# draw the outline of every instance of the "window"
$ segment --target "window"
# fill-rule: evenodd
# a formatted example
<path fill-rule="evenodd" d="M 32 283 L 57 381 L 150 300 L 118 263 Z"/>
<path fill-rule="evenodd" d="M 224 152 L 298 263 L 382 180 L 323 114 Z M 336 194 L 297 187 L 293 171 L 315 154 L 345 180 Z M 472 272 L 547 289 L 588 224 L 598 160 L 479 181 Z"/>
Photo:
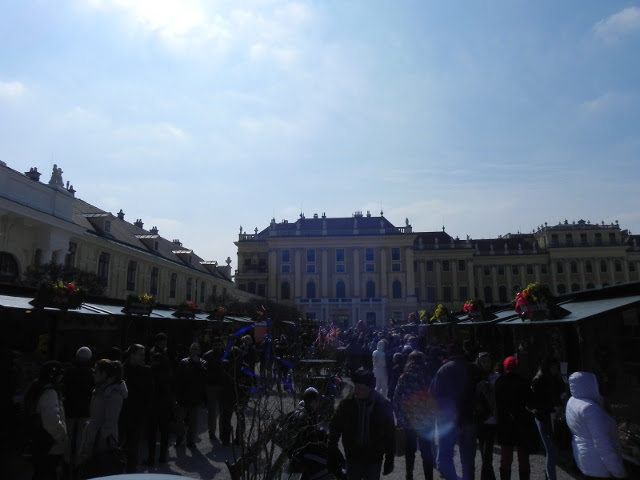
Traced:
<path fill-rule="evenodd" d="M 254 281 L 250 281 L 249 283 L 248 281 L 248 285 L 247 289 L 248 293 L 255 294 L 256 294 L 256 284 Z"/>
<path fill-rule="evenodd" d="M 556 234 L 552 234 L 551 241 L 551 246 L 554 247 L 558 247 L 559 245 L 558 235 Z"/>
<path fill-rule="evenodd" d="M 585 233 L 581 233 L 580 236 L 580 243 L 582 246 L 586 246 L 588 245 L 587 234 Z"/>
<path fill-rule="evenodd" d="M 585 269 L 586 273 L 592 273 L 593 271 L 592 263 L 590 260 L 586 260 L 588 261 L 585 261 Z"/>
<path fill-rule="evenodd" d="M 426 269 L 428 272 L 432 272 L 434 269 L 434 262 L 430 260 L 429 259 L 426 263 Z"/>
<path fill-rule="evenodd" d="M 281 252 L 281 262 L 284 263 L 289 263 L 290 261 L 290 250 L 286 249 L 283 249 Z"/>
<path fill-rule="evenodd" d="M 500 265 L 497 267 L 498 275 L 503 276 L 505 275 L 505 269 L 503 265 Z"/>
<path fill-rule="evenodd" d="M 200 288 L 200 302 L 205 302 L 206 283 L 204 282 L 202 282 Z"/>
<path fill-rule="evenodd" d="M 564 266 L 562 262 L 561 261 L 557 261 L 559 262 L 556 262 L 556 271 L 558 274 L 562 274 L 564 271 Z"/>
<path fill-rule="evenodd" d="M 177 280 L 177 274 L 173 273 L 170 278 L 169 297 L 172 298 L 176 298 Z"/>
<path fill-rule="evenodd" d="M 605 260 L 601 260 L 600 265 L 600 270 L 602 273 L 606 273 L 607 271 L 607 262 Z"/>
<path fill-rule="evenodd" d="M 77 244 L 73 242 L 69 242 L 68 251 L 68 252 L 65 257 L 65 267 L 70 268 L 75 266 L 75 261 L 77 246 Z"/>
<path fill-rule="evenodd" d="M 526 267 L 526 273 L 529 275 L 533 275 L 534 271 L 534 268 L 532 264 L 527 264 Z"/>
<path fill-rule="evenodd" d="M 367 281 L 365 291 L 366 289 L 366 295 L 365 293 L 366 298 L 374 298 L 375 296 L 375 282 L 371 281 Z"/>
<path fill-rule="evenodd" d="M 105 252 L 101 252 L 98 262 L 98 269 L 97 274 L 100 279 L 103 286 L 107 285 L 109 275 L 110 259 L 110 254 Z"/>
<path fill-rule="evenodd" d="M 291 266 L 289 265 L 281 265 L 281 273 L 285 274 L 289 274 L 291 269 Z"/>
<path fill-rule="evenodd" d="M 596 233 L 595 236 L 595 243 L 597 246 L 601 246 L 602 244 L 602 234 L 600 233 Z"/>
<path fill-rule="evenodd" d="M 450 271 L 450 264 L 449 260 L 443 260 L 442 263 L 442 267 L 443 271 Z"/>
<path fill-rule="evenodd" d="M 460 286 L 459 289 L 459 299 L 463 301 L 466 301 L 468 298 L 468 287 L 466 286 Z"/>
<path fill-rule="evenodd" d="M 499 302 L 505 304 L 503 303 L 507 303 L 509 300 L 507 296 L 507 290 L 506 286 L 502 285 L 500 286 L 499 287 Z"/>
<path fill-rule="evenodd" d="M 484 301 L 486 304 L 490 304 L 494 302 L 493 301 L 492 289 L 490 286 L 486 286 L 485 288 L 484 286 Z"/>
<path fill-rule="evenodd" d="M 518 275 L 519 273 L 519 269 L 518 265 L 512 265 L 511 270 L 513 275 Z"/>
<path fill-rule="evenodd" d="M 484 266 L 483 269 L 483 274 L 486 276 L 490 276 L 491 274 L 491 267 L 489 266 Z"/>
<path fill-rule="evenodd" d="M 566 246 L 573 246 L 573 238 L 572 234 L 566 234 L 565 239 Z"/>
<path fill-rule="evenodd" d="M 616 245 L 616 236 L 614 232 L 610 232 L 609 235 L 609 244 L 612 245 Z"/>
<path fill-rule="evenodd" d="M 307 298 L 311 299 L 316 298 L 316 286 L 314 282 L 313 281 L 309 281 L 306 286 L 306 293 Z"/>
<path fill-rule="evenodd" d="M 562 295 L 566 293 L 566 288 L 564 284 L 558 284 L 557 288 L 559 296 L 560 295 Z"/>
<path fill-rule="evenodd" d="M 307 249 L 307 262 L 310 263 L 315 263 L 316 259 L 315 249 Z"/>
<path fill-rule="evenodd" d="M 257 295 L 263 297 L 267 296 L 266 295 L 266 288 L 265 284 L 261 283 L 259 285 L 258 283 Z"/>
<path fill-rule="evenodd" d="M 366 248 L 365 253 L 365 261 L 369 262 L 373 262 L 374 260 L 374 249 L 372 248 Z"/>
<path fill-rule="evenodd" d="M 443 286 L 443 301 L 447 302 L 451 302 L 452 300 L 452 290 L 450 286 Z"/>
<path fill-rule="evenodd" d="M 466 269 L 466 262 L 463 260 L 459 260 L 458 263 L 458 271 L 465 271 Z"/>
<path fill-rule="evenodd" d="M 365 272 L 371 273 L 375 272 L 374 264 L 370 263 L 366 263 L 368 264 L 365 264 Z"/>
<path fill-rule="evenodd" d="M 135 291 L 136 281 L 137 262 L 131 260 L 128 262 L 126 282 L 126 290 L 131 291 Z"/>
<path fill-rule="evenodd" d="M 435 287 L 427 287 L 427 302 L 432 303 L 434 303 L 436 299 L 436 291 Z"/>
<path fill-rule="evenodd" d="M 337 248 L 336 251 L 336 262 L 344 262 L 345 260 L 345 249 L 343 248 Z"/>
<path fill-rule="evenodd" d="M 153 267 L 151 271 L 150 280 L 150 284 L 149 291 L 150 289 L 150 294 L 155 296 L 158 292 L 158 279 L 159 273 L 158 268 L 154 267 Z"/>
<path fill-rule="evenodd" d="M 577 262 L 575 261 L 571 261 L 570 264 L 570 271 L 573 275 L 574 274 L 578 273 Z"/>
<path fill-rule="evenodd" d="M 394 299 L 398 299 L 402 298 L 402 286 L 400 281 L 398 280 L 394 280 L 392 284 L 392 295 Z"/>
<path fill-rule="evenodd" d="M 345 273 L 346 271 L 345 265 L 343 264 L 337 264 L 336 267 L 336 272 L 339 273 Z"/>
<path fill-rule="evenodd" d="M 111 222 L 108 220 L 106 220 L 104 224 L 104 231 L 107 233 L 109 233 L 111 228 Z"/>
<path fill-rule="evenodd" d="M 620 261 L 621 260 L 615 260 L 615 271 L 617 272 L 621 272 L 622 270 L 622 265 Z"/>
<path fill-rule="evenodd" d="M 634 262 L 629 262 L 628 267 L 628 268 L 630 272 L 634 272 L 636 271 L 635 264 Z"/>
<path fill-rule="evenodd" d="M 589 290 L 596 288 L 594 287 L 596 286 L 592 283 L 588 283 L 586 287 L 588 291 Z"/>
<path fill-rule="evenodd" d="M 217 295 L 217 286 L 215 285 L 213 285 L 212 290 L 212 298 L 215 299 Z"/>
<path fill-rule="evenodd" d="M 306 269 L 307 273 L 315 273 L 316 271 L 315 264 L 307 264 Z"/>
<path fill-rule="evenodd" d="M 400 248 L 393 247 L 391 250 L 392 250 L 392 261 L 399 261 L 401 260 L 400 253 Z"/>
<path fill-rule="evenodd" d="M 548 274 L 548 265 L 546 264 L 540 264 L 541 274 Z"/>
<path fill-rule="evenodd" d="M 346 296 L 346 287 L 344 281 L 341 280 L 336 283 L 336 297 L 339 298 L 345 298 Z"/>
<path fill-rule="evenodd" d="M 400 272 L 401 270 L 401 264 L 399 263 L 393 263 L 392 266 L 392 272 Z"/>
<path fill-rule="evenodd" d="M 580 285 L 579 285 L 575 283 L 571 285 L 571 292 L 575 292 L 580 291 Z"/>
<path fill-rule="evenodd" d="M 193 284 L 192 278 L 188 278 L 186 282 L 186 299 L 187 301 L 191 301 L 192 299 L 192 282 Z"/>
<path fill-rule="evenodd" d="M 15 281 L 19 279 L 19 271 L 17 262 L 14 256 L 6 252 L 0 252 L 0 281 L 5 282 L 11 282 Z"/>
<path fill-rule="evenodd" d="M 290 283 L 287 281 L 281 283 L 280 294 L 281 299 L 286 300 L 290 299 Z"/>

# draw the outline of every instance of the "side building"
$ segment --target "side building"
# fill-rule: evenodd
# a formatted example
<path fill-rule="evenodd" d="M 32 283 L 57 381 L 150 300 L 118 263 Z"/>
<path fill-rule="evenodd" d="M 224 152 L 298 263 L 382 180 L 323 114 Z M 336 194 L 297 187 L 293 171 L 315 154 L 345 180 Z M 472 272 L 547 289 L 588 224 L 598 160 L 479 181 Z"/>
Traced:
<path fill-rule="evenodd" d="M 390 319 L 402 321 L 421 308 L 432 313 L 440 303 L 457 312 L 469 298 L 480 298 L 488 305 L 509 304 L 517 292 L 533 281 L 547 284 L 556 295 L 640 280 L 640 236 L 632 236 L 617 224 L 595 224 L 582 220 L 570 223 L 566 221 L 552 226 L 545 224 L 528 234 L 509 234 L 492 239 L 455 238 L 444 232 L 414 232 L 407 219 L 404 227 L 396 227 L 384 217 L 356 212 L 349 218 L 329 218 L 325 215 L 306 218 L 303 214 L 294 222 L 272 220 L 266 229 L 250 234 L 241 231 L 237 242 L 238 254 L 237 287 L 241 290 L 294 306 L 309 318 L 351 326 L 361 319 L 372 325 L 383 325 Z"/>
<path fill-rule="evenodd" d="M 127 222 L 123 210 L 114 215 L 75 197 L 74 188 L 62 183 L 61 171 L 55 165 L 49 183 L 39 182 L 40 174 L 35 167 L 24 174 L 11 169 L 0 161 L 0 283 L 18 285 L 24 284 L 24 273 L 27 268 L 52 262 L 98 275 L 104 287 L 104 293 L 107 298 L 124 300 L 131 293 L 147 293 L 153 295 L 159 304 L 172 305 L 185 301 L 194 301 L 203 309 L 217 296 L 228 295 L 243 299 L 254 297 L 245 292 L 237 291 L 231 277 L 230 259 L 224 267 L 213 261 L 205 261 L 192 250 L 183 246 L 179 240 L 169 240 L 161 237 L 156 226 L 146 231 L 142 220 Z"/>

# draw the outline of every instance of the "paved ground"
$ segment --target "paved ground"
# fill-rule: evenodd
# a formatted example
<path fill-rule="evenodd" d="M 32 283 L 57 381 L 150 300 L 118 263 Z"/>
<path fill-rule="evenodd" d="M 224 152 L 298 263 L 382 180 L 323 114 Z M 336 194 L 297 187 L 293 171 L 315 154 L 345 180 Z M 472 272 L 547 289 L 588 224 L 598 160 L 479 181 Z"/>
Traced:
<path fill-rule="evenodd" d="M 140 472 L 161 473 L 180 475 L 192 478 L 207 480 L 212 479 L 229 480 L 230 476 L 224 461 L 234 459 L 234 448 L 235 455 L 239 455 L 239 447 L 221 445 L 218 441 L 210 442 L 206 430 L 206 411 L 201 409 L 199 421 L 200 433 L 195 448 L 179 447 L 170 446 L 169 451 L 169 459 L 168 463 L 151 467 L 140 467 Z M 31 469 L 27 460 L 15 452 L 4 452 L 0 461 L 0 478 L 10 480 L 31 480 Z M 544 465 L 544 455 L 537 454 L 531 456 L 531 479 L 545 480 Z M 558 480 L 580 479 L 580 475 L 569 466 L 567 460 L 557 467 Z M 405 478 L 405 458 L 396 458 L 394 473 L 384 478 L 390 480 L 401 480 Z M 416 480 L 420 480 L 422 468 L 419 452 L 416 459 L 415 474 Z M 497 476 L 500 461 L 499 447 L 496 447 L 494 452 L 494 468 Z M 480 456 L 476 455 L 476 479 L 480 474 Z M 517 459 L 514 459 L 514 470 L 517 470 Z M 146 452 L 141 453 L 141 459 L 145 459 Z M 512 480 L 517 480 L 518 476 L 515 472 Z M 457 461 L 458 474 L 461 466 Z M 434 478 L 440 479 L 437 473 Z"/>

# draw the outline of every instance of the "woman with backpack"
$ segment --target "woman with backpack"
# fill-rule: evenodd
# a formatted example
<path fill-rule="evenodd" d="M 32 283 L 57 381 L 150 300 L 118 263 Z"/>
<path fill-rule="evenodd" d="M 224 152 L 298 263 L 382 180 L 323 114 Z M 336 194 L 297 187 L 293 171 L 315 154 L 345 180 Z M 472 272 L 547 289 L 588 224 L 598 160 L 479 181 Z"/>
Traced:
<path fill-rule="evenodd" d="M 25 405 L 32 418 L 34 428 L 33 443 L 34 480 L 54 480 L 58 478 L 58 471 L 61 466 L 64 453 L 66 449 L 67 435 L 66 421 L 62 398 L 60 392 L 63 371 L 62 364 L 57 361 L 49 361 L 41 366 L 38 379 L 33 382 L 26 392 Z"/>

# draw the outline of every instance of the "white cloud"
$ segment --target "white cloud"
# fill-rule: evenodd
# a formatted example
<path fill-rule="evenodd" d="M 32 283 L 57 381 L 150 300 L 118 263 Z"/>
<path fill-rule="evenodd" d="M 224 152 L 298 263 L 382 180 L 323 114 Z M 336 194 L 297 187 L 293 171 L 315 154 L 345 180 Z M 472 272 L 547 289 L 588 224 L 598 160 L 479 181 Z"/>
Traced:
<path fill-rule="evenodd" d="M 603 114 L 625 108 L 636 103 L 632 96 L 615 92 L 608 92 L 593 100 L 589 100 L 582 103 L 583 109 L 589 113 L 594 114 Z"/>
<path fill-rule="evenodd" d="M 8 82 L 0 82 L 0 98 L 4 97 L 7 98 L 13 98 L 18 97 L 22 95 L 26 92 L 26 87 L 21 83 L 16 81 Z"/>
<path fill-rule="evenodd" d="M 593 28 L 595 36 L 606 43 L 613 43 L 623 36 L 635 33 L 640 32 L 640 7 L 630 7 L 612 15 L 606 19 L 599 21 Z"/>

